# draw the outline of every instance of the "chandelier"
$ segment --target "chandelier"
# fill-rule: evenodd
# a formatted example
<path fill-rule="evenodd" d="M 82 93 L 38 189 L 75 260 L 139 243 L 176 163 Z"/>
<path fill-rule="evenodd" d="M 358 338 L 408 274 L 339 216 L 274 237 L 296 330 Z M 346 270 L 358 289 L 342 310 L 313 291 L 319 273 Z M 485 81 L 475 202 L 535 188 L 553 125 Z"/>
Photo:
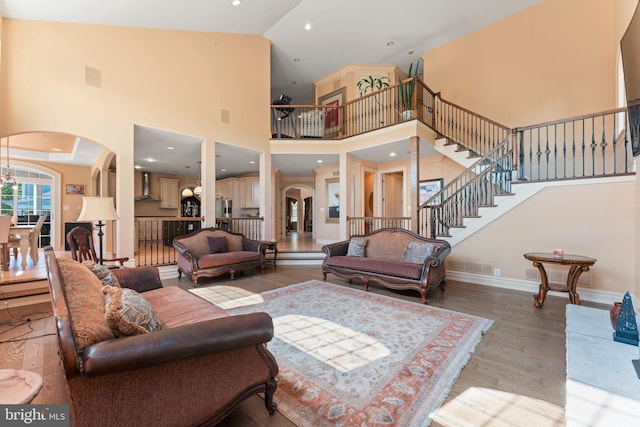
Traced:
<path fill-rule="evenodd" d="M 189 178 L 188 174 L 190 166 L 185 166 L 186 171 L 185 180 L 185 187 L 182 192 L 181 194 L 183 198 L 192 197 L 193 193 L 192 189 L 188 186 L 188 180 Z"/>
<path fill-rule="evenodd" d="M 193 190 L 193 194 L 198 197 L 200 197 L 202 193 L 201 178 L 201 161 L 198 161 L 198 174 L 197 185 Z"/>
<path fill-rule="evenodd" d="M 5 170 L 5 175 L 4 177 L 0 177 L 0 183 L 4 184 L 8 183 L 12 183 L 12 188 L 14 191 L 17 190 L 18 186 L 15 177 L 11 176 L 10 171 L 10 165 L 9 142 L 9 138 L 7 135 L 6 142 L 6 146 L 7 164 Z"/>

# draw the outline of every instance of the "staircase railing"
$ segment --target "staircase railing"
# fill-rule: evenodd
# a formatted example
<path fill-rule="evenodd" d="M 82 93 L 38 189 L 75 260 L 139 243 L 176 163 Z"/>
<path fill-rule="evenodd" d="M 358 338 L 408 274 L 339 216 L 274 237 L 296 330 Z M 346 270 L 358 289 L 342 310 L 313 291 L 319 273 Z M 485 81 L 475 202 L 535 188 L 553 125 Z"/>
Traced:
<path fill-rule="evenodd" d="M 518 128 L 514 130 L 517 136 L 518 164 L 518 181 L 542 181 L 618 175 L 630 173 L 631 156 L 628 120 L 625 107 L 601 112 Z"/>
<path fill-rule="evenodd" d="M 513 139 L 510 134 L 505 140 L 463 173 L 453 180 L 418 208 L 418 233 L 424 236 L 434 238 L 438 236 L 450 236 L 450 229 L 456 227 L 464 227 L 463 218 L 478 217 L 479 208 L 494 206 L 494 200 L 495 196 L 511 194 L 511 188 L 514 159 Z"/>
<path fill-rule="evenodd" d="M 494 205 L 494 196 L 511 194 L 512 179 L 523 182 L 577 179 L 632 174 L 631 165 L 632 158 L 627 114 L 625 107 L 571 118 L 513 129 L 504 141 L 419 207 L 419 232 L 428 237 L 449 236 L 451 228 L 464 226 L 463 218 L 478 217 L 478 207 Z M 477 140 L 491 140 L 492 135 L 501 133 L 496 130 L 503 127 L 496 123 L 487 139 L 480 136 Z M 466 136 L 473 133 L 465 131 L 461 135 Z M 440 111 L 436 110 L 437 117 L 441 117 Z M 442 105 L 436 100 L 436 106 Z M 488 146 L 484 142 L 480 147 Z M 452 123 L 445 119 L 446 124 Z"/>
<path fill-rule="evenodd" d="M 439 92 L 435 97 L 435 113 L 434 129 L 445 137 L 469 150 L 471 156 L 483 156 L 487 154 L 504 141 L 511 132 L 511 129 L 496 122 L 457 105 L 441 98 Z"/>

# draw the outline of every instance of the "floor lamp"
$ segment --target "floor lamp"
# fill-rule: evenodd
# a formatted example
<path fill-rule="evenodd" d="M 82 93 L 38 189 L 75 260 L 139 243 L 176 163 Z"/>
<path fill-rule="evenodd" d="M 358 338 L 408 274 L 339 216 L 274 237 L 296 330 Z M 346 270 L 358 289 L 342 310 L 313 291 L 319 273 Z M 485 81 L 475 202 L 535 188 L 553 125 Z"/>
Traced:
<path fill-rule="evenodd" d="M 99 240 L 99 260 L 100 264 L 103 264 L 103 234 L 102 227 L 106 224 L 102 221 L 107 221 L 118 220 L 119 218 L 114 206 L 113 197 L 83 197 L 83 202 L 81 211 L 78 218 L 78 221 L 97 221 L 98 234 Z"/>

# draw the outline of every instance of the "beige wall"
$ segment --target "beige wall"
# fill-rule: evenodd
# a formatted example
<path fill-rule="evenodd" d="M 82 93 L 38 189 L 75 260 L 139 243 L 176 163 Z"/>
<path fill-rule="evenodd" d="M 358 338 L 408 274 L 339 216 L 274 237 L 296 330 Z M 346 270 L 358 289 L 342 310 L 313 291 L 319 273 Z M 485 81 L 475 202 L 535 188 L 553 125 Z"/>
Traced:
<path fill-rule="evenodd" d="M 260 36 L 237 35 L 11 20 L 4 19 L 2 29 L 2 79 L 0 107 L 2 112 L 1 135 L 35 131 L 56 131 L 80 136 L 99 143 L 114 152 L 117 157 L 118 208 L 121 219 L 118 223 L 118 253 L 124 256 L 133 256 L 134 216 L 134 188 L 129 183 L 133 182 L 133 126 L 137 123 L 201 137 L 209 141 L 218 141 L 268 151 L 270 86 L 270 42 Z M 100 72 L 99 87 L 85 84 L 85 67 L 90 67 Z"/>
<path fill-rule="evenodd" d="M 616 62 L 614 16 L 613 2 L 597 0 L 546 0 L 512 16 L 423 55 L 425 82 L 436 92 L 441 91 L 443 98 L 510 127 L 522 126 L 614 108 L 614 95 Z"/>
<path fill-rule="evenodd" d="M 527 274 L 527 269 L 534 269 L 531 263 L 523 258 L 525 252 L 547 252 L 560 247 L 568 254 L 576 254 L 596 258 L 597 262 L 587 275 L 592 276 L 592 289 L 617 293 L 634 292 L 634 283 L 636 251 L 633 235 L 635 227 L 634 198 L 635 182 L 620 183 L 602 183 L 548 187 L 467 239 L 456 245 L 450 256 L 450 261 L 471 262 L 501 268 L 501 276 L 521 280 L 533 280 Z M 567 268 L 552 268 L 551 270 L 567 273 Z"/>

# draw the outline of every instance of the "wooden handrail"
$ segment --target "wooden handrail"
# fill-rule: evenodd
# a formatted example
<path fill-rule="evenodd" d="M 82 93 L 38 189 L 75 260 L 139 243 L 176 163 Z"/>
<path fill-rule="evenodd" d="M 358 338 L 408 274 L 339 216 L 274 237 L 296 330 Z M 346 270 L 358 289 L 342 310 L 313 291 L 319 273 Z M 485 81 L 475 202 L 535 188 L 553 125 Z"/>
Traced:
<path fill-rule="evenodd" d="M 519 132 L 538 128 L 543 127 L 551 126 L 564 123 L 583 120 L 591 118 L 620 113 L 626 113 L 626 107 L 621 107 L 619 108 L 611 109 L 598 112 L 563 119 L 550 121 L 536 124 L 530 125 L 514 128 L 514 132 Z"/>

